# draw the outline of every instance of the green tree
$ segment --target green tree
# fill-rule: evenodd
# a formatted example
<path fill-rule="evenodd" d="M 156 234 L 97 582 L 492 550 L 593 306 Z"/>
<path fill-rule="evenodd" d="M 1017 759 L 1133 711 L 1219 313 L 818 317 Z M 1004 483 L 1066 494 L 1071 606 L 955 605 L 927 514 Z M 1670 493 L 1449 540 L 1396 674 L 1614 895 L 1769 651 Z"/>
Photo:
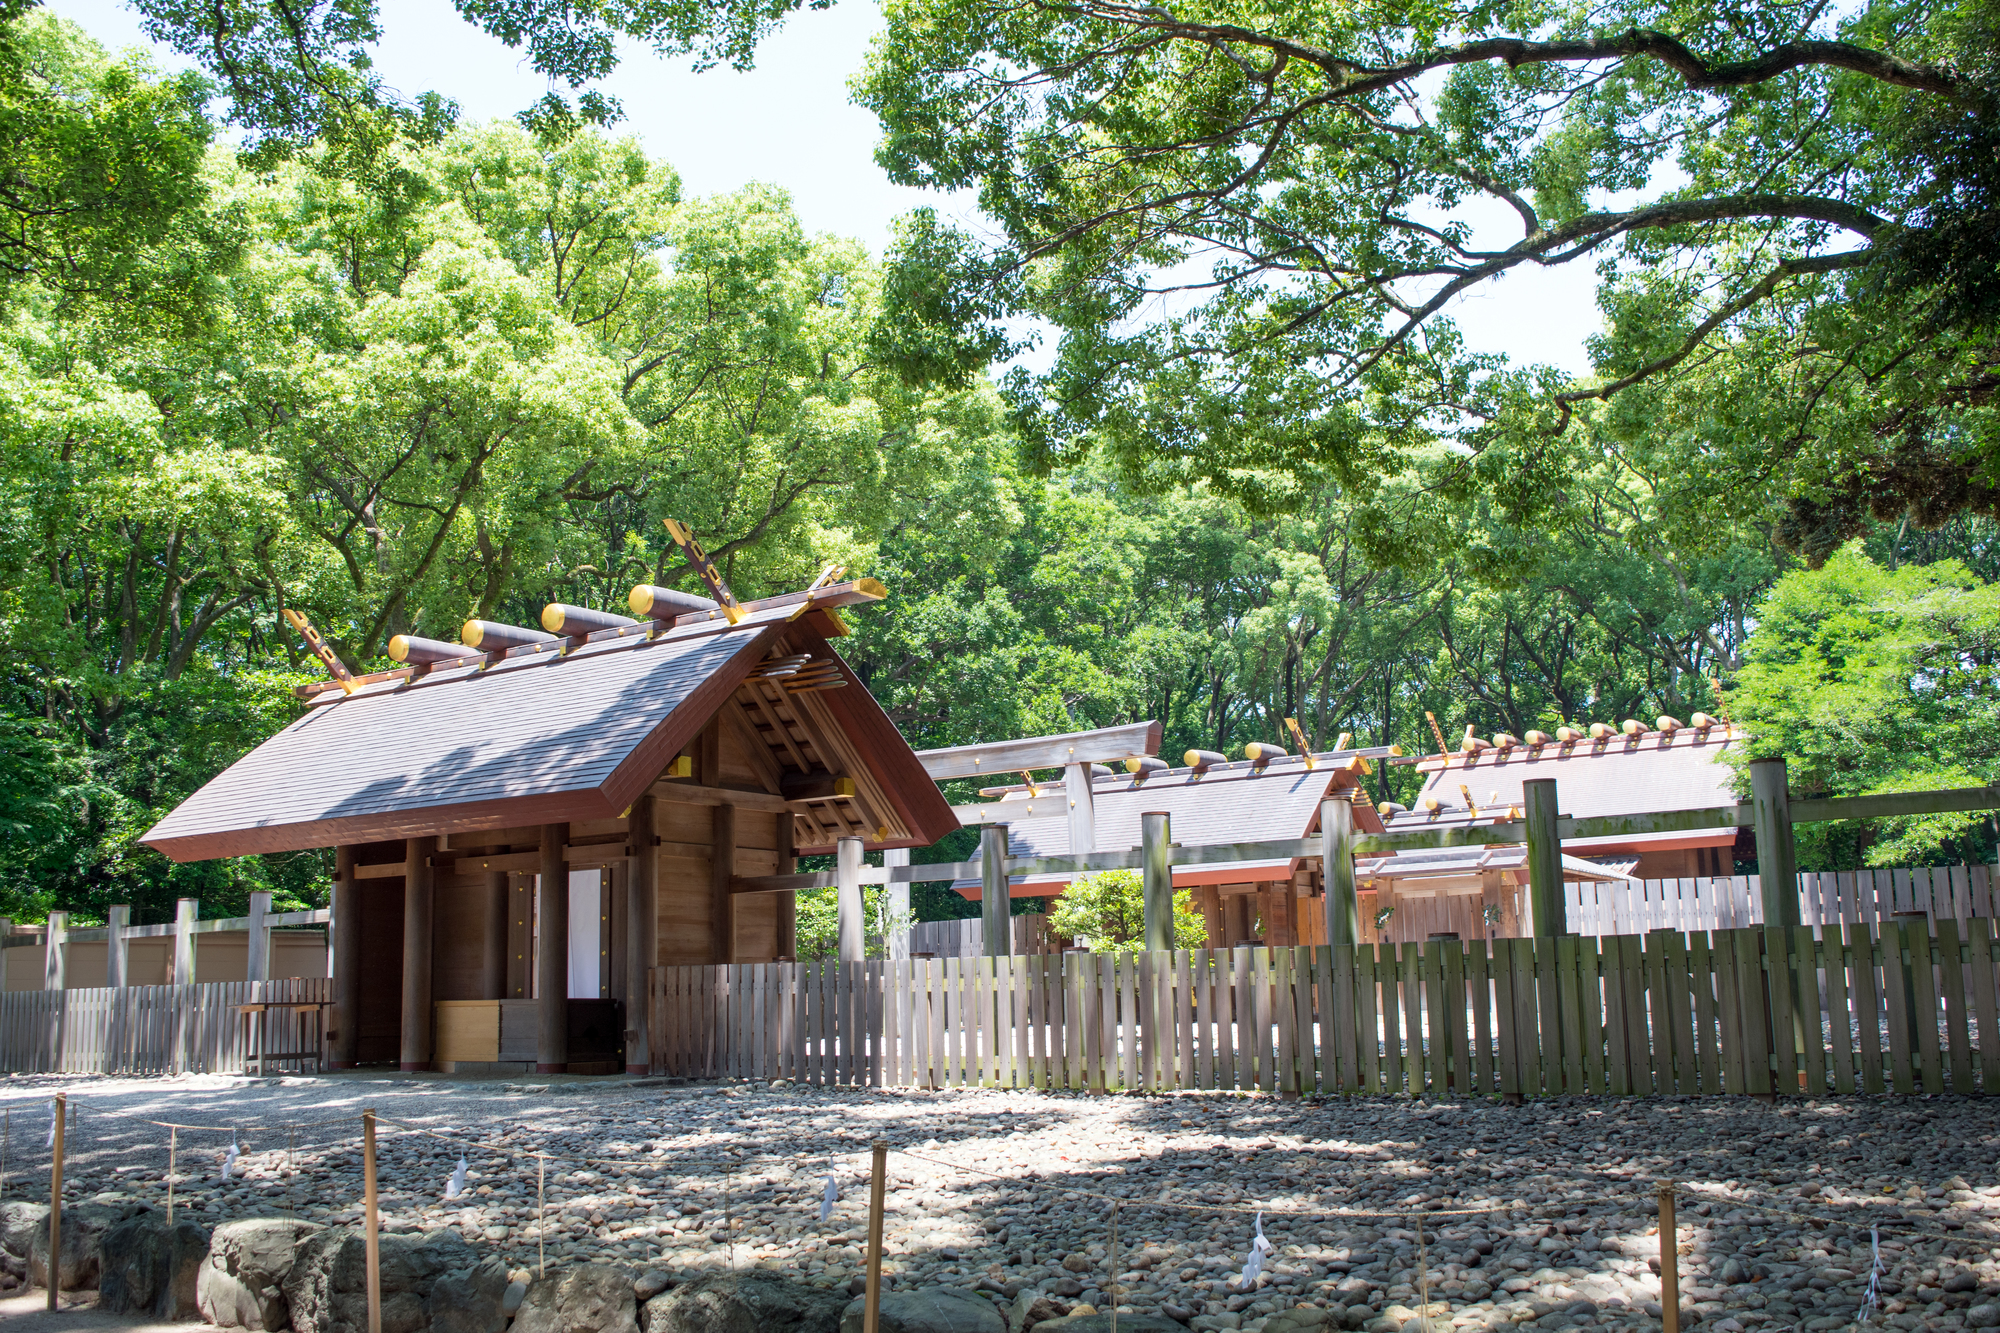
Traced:
<path fill-rule="evenodd" d="M 1887 0 L 1839 9 L 1798 0 L 1744 7 L 1706 1 L 1519 7 L 1378 0 L 1364 4 L 1023 7 L 978 0 L 896 0 L 859 90 L 887 129 L 880 159 L 899 183 L 975 193 L 1000 235 L 988 245 L 924 213 L 905 232 L 886 332 L 909 374 L 949 382 L 978 371 L 1027 316 L 1058 336 L 1052 367 L 1009 379 L 1017 422 L 1045 466 L 1108 449 L 1132 476 L 1156 487 L 1197 478 L 1256 498 L 1272 472 L 1328 472 L 1364 500 L 1373 479 L 1414 474 L 1449 501 L 1489 492 L 1512 520 L 1540 522 L 1566 509 L 1572 477 L 1600 455 L 1599 420 L 1629 411 L 1723 431 L 1729 482 L 1775 476 L 1796 510 L 1785 536 L 1817 557 L 1878 512 L 1991 506 L 1993 335 L 1989 239 L 1995 201 L 1995 35 L 1986 9 L 1934 0 Z M 1594 344 L 1595 374 L 1582 380 L 1467 350 L 1446 307 L 1526 269 L 1595 262 L 1610 332 Z"/>
<path fill-rule="evenodd" d="M 1744 758 L 1784 756 L 1795 789 L 1836 796 L 1993 783 L 2000 758 L 2000 585 L 1979 580 L 1957 559 L 1885 569 L 1852 544 L 1836 552 L 1820 570 L 1796 570 L 1781 577 L 1756 610 L 1756 627 L 1728 702 L 1733 719 L 1749 729 L 1753 739 Z M 1986 814 L 1970 812 L 1881 821 L 1874 825 L 1799 825 L 1801 865 L 1822 868 L 1920 864 L 1992 855 Z"/>
<path fill-rule="evenodd" d="M 1054 902 L 1046 928 L 1054 938 L 1078 940 L 1095 953 L 1138 952 L 1143 948 L 1144 905 L 1142 876 L 1135 870 L 1113 870 L 1079 877 Z M 1177 950 L 1206 948 L 1206 929 L 1189 890 L 1176 891 L 1173 901 L 1173 947 Z"/>

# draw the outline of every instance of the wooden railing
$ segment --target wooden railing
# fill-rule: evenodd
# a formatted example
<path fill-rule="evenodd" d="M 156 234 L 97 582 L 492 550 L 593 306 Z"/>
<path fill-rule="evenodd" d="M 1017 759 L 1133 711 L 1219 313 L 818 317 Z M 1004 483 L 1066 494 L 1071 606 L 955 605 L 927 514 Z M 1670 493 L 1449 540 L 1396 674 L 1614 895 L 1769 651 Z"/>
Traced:
<path fill-rule="evenodd" d="M 1991 918 L 1998 914 L 1991 866 L 1970 866 L 1867 869 L 1853 872 L 1808 872 L 1799 874 L 1800 921 L 1806 925 L 1875 924 L 1901 914 L 1922 913 L 1933 919 Z M 1765 925 L 1760 877 L 1748 876 L 1564 884 L 1569 930 L 1592 935 L 1643 933 L 1655 929 L 1708 930 Z"/>
<path fill-rule="evenodd" d="M 330 1001 L 330 982 L 322 978 L 15 992 L 0 995 L 0 1071 L 26 1073 L 241 1073 L 246 1055 L 244 1026 L 236 1006 L 257 1002 L 298 1003 Z"/>
<path fill-rule="evenodd" d="M 1780 929 L 1220 951 L 658 968 L 649 975 L 655 1071 L 692 1078 L 785 1078 L 821 1085 L 1028 1087 L 1083 1090 L 1216 1088 L 1455 1095 L 2000 1092 L 1995 933 L 1985 920 L 1883 923 L 1879 926 Z"/>

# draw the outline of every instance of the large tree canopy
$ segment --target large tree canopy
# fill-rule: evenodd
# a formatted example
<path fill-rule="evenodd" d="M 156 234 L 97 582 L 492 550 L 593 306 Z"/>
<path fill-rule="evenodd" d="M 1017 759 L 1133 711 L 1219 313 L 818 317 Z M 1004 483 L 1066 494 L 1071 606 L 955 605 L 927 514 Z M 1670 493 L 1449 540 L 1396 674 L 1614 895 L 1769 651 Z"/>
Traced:
<path fill-rule="evenodd" d="M 1107 443 L 1135 475 L 1159 484 L 1200 478 L 1256 495 L 1279 473 L 1329 467 L 1350 484 L 1415 466 L 1439 487 L 1484 482 L 1521 518 L 1560 504 L 1577 461 L 1633 437 L 1624 395 L 1750 474 L 1783 478 L 1797 502 L 1790 538 L 1822 554 L 1874 509 L 1991 509 L 1995 363 L 1995 35 L 1976 4 L 1899 0 L 1838 7 L 1802 0 L 1746 6 L 1702 0 L 1569 4 L 1300 3 L 1273 10 L 1235 1 L 895 0 L 860 93 L 888 127 L 881 159 L 899 182 L 973 192 L 1000 232 L 989 243 L 923 214 L 907 228 L 892 296 L 905 312 L 884 348 L 916 376 L 957 380 L 1003 347 L 1009 316 L 1038 317 L 1061 338 L 1052 369 L 1013 381 L 1019 420 L 1050 463 Z M 1448 316 L 1450 302 L 1530 267 L 1596 263 L 1608 333 L 1592 347 L 1597 372 L 1583 382 L 1468 351 Z"/>

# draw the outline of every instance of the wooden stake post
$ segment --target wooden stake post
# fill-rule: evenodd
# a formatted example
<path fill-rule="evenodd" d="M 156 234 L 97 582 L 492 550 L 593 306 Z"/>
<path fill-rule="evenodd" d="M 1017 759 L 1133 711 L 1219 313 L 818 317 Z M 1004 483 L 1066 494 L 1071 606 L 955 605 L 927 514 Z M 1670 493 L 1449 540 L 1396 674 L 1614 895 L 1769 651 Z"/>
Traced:
<path fill-rule="evenodd" d="M 66 1112 L 66 1094 L 59 1093 L 55 1095 L 49 1226 L 49 1259 L 47 1271 L 47 1311 L 57 1312 L 61 1277 L 61 1254 L 62 1189 L 65 1148 Z"/>
<path fill-rule="evenodd" d="M 864 1303 L 863 1333 L 877 1333 L 881 1298 L 887 1143 L 879 1138 L 873 1144 L 868 1230 L 867 1270 Z"/>
<path fill-rule="evenodd" d="M 363 1111 L 364 1143 L 364 1226 L 368 1333 L 382 1333 L 381 1303 L 378 1200 L 376 1157 L 376 1112 L 371 1107 Z"/>
<path fill-rule="evenodd" d="M 1675 1188 L 1672 1182 L 1661 1182 L 1658 1186 L 1661 1294 L 1663 1333 L 1679 1333 L 1677 1242 L 1677 1226 L 1675 1220 Z"/>
<path fill-rule="evenodd" d="M 1169 814 L 1161 812 L 1141 813 L 1143 859 L 1142 878 L 1142 937 L 1145 950 L 1156 952 L 1171 951 L 1174 947 L 1173 890 L 1172 869 L 1169 857 L 1170 831 Z"/>

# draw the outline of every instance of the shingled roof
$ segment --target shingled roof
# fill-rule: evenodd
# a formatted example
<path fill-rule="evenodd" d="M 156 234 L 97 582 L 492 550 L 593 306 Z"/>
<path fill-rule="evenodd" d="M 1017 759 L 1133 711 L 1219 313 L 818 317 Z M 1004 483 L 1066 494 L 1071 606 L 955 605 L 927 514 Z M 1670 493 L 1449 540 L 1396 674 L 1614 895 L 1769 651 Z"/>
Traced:
<path fill-rule="evenodd" d="M 754 611 L 735 627 L 721 621 L 678 628 L 650 638 L 642 631 L 598 634 L 582 646 L 365 685 L 352 694 L 322 693 L 307 713 L 189 797 L 142 839 L 179 862 L 500 827 L 618 817 L 738 692 L 775 644 L 829 658 L 851 682 L 853 673 L 791 607 Z M 888 833 L 868 829 L 873 845 L 928 845 L 957 824 L 901 735 L 863 688 L 809 696 L 822 729 L 845 733 L 844 755 L 858 768 Z M 794 698 L 791 725 L 798 726 L 807 704 Z"/>
<path fill-rule="evenodd" d="M 1463 810 L 1462 786 L 1469 790 L 1476 807 L 1521 805 L 1523 781 L 1542 778 L 1557 779 L 1558 805 L 1563 814 L 1581 818 L 1732 805 L 1734 771 L 1723 758 L 1740 747 L 1735 731 L 1721 725 L 1705 729 L 1681 728 L 1669 735 L 1657 731 L 1514 748 L 1423 759 L 1418 767 L 1428 773 L 1421 795 Z"/>
<path fill-rule="evenodd" d="M 1295 757 L 1264 765 L 1233 765 L 1222 771 L 1183 769 L 1141 775 L 1098 777 L 1093 784 L 1095 834 L 1098 848 L 1124 848 L 1141 844 L 1141 814 L 1166 812 L 1172 841 L 1186 846 L 1298 839 L 1317 831 L 1320 804 L 1328 797 L 1358 785 L 1359 771 L 1321 758 L 1311 770 Z M 988 805 L 958 808 L 962 819 L 1007 824 L 1011 855 L 1050 857 L 1071 855 L 1067 802 L 1061 784 L 1054 784 L 1035 796 L 1014 793 Z M 1290 879 L 1296 863 L 1287 860 L 1214 866 L 1192 865 L 1175 867 L 1175 883 L 1183 885 L 1210 882 L 1235 883 Z M 1017 880 L 1016 891 L 1031 896 L 1056 892 L 1071 879 L 1066 875 L 1040 875 Z M 1355 807 L 1356 824 L 1365 831 L 1381 831 L 1374 808 L 1363 801 Z M 976 889 L 977 881 L 966 881 L 954 887 Z"/>

